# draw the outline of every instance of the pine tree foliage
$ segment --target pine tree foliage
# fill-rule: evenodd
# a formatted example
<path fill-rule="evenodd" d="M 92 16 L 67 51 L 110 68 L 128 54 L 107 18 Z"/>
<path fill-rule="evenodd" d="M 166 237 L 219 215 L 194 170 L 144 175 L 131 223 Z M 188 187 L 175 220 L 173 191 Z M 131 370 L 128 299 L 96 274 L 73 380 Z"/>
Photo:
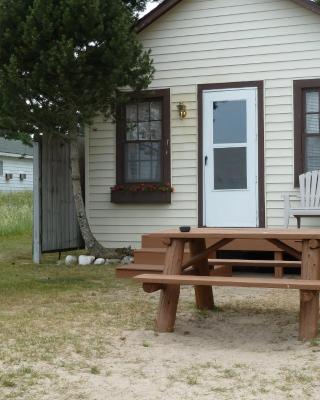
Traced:
<path fill-rule="evenodd" d="M 145 88 L 150 82 L 153 70 L 149 53 L 144 51 L 133 30 L 133 25 L 137 12 L 144 8 L 146 0 L 19 0 L 0 0 L 0 127 L 2 135 L 13 136 L 40 134 L 55 134 L 64 135 L 73 130 L 76 125 L 89 123 L 97 112 L 108 112 L 114 102 L 118 87 L 130 87 L 135 90 Z"/>

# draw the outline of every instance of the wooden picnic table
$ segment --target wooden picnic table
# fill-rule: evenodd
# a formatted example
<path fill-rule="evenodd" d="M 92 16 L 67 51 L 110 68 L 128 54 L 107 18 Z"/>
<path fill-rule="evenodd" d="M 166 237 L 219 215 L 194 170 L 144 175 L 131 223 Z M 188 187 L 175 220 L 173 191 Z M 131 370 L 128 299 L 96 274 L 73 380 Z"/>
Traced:
<path fill-rule="evenodd" d="M 196 268 L 198 280 L 194 280 L 196 303 L 200 309 L 212 309 L 214 305 L 213 291 L 210 282 L 206 287 L 206 278 L 209 274 L 208 257 L 211 252 L 218 250 L 233 240 L 239 239 L 264 240 L 268 241 L 302 261 L 301 272 L 300 305 L 299 338 L 303 340 L 314 338 L 318 331 L 319 306 L 320 270 L 320 230 L 314 229 L 275 229 L 253 228 L 226 229 L 214 228 L 194 228 L 189 232 L 181 232 L 178 228 L 149 234 L 160 239 L 167 245 L 163 275 L 163 279 L 153 280 L 155 286 L 158 281 L 162 282 L 160 300 L 156 323 L 156 329 L 161 332 L 173 332 L 180 290 L 180 284 L 176 277 L 182 274 L 184 270 L 191 266 Z M 262 282 L 263 278 L 258 278 L 255 287 L 270 287 L 293 288 L 299 287 L 299 279 L 295 287 L 288 282 L 276 283 L 272 286 L 269 279 Z M 224 285 L 228 279 L 231 286 L 246 286 L 240 278 L 217 278 L 212 285 Z M 302 241 L 302 253 L 282 241 L 287 240 Z M 183 264 L 184 247 L 188 241 L 192 258 Z M 206 239 L 215 239 L 216 243 L 206 248 Z M 181 278 L 181 284 L 187 284 L 192 278 Z M 255 283 L 252 277 L 247 287 L 253 287 Z M 148 282 L 142 275 L 139 281 Z M 203 277 L 199 280 L 199 275 Z"/>

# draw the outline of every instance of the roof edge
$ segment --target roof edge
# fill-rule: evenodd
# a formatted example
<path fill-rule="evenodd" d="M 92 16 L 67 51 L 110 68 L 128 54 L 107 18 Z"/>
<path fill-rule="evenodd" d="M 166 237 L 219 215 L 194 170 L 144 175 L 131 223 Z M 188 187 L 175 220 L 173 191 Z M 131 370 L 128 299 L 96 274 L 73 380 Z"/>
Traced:
<path fill-rule="evenodd" d="M 316 4 L 314 1 L 308 0 L 291 0 L 294 2 L 298 4 L 299 5 L 303 6 L 303 7 L 308 9 L 320 15 L 320 5 Z"/>
<path fill-rule="evenodd" d="M 163 15 L 171 9 L 176 5 L 182 1 L 183 0 L 165 0 L 152 10 L 140 19 L 137 22 L 135 26 L 136 32 L 140 32 L 143 30 Z"/>
<path fill-rule="evenodd" d="M 137 33 L 142 31 L 163 15 L 171 9 L 183 0 L 165 0 L 147 14 L 137 21 L 135 28 Z M 313 1 L 309 0 L 292 0 L 293 2 L 320 15 L 320 6 Z"/>

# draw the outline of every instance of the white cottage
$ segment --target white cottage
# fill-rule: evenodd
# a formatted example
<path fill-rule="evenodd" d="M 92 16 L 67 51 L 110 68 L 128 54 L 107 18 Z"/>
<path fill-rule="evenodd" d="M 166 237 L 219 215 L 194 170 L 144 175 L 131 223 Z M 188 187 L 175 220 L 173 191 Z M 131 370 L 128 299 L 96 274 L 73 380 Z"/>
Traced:
<path fill-rule="evenodd" d="M 145 49 L 151 49 L 156 71 L 153 82 L 143 98 L 134 99 L 122 109 L 122 120 L 116 125 L 102 119 L 97 120 L 86 136 L 86 205 L 91 226 L 98 240 L 108 246 L 140 246 L 141 235 L 149 232 L 183 225 L 217 227 L 246 227 L 283 226 L 283 207 L 282 192 L 296 192 L 297 178 L 301 172 L 320 168 L 320 7 L 308 0 L 166 0 L 140 20 L 136 26 Z"/>
<path fill-rule="evenodd" d="M 21 191 L 29 191 L 33 189 L 33 151 L 32 147 L 23 144 L 22 142 L 14 140 L 5 140 L 4 138 L 0 138 L 0 192 Z"/>

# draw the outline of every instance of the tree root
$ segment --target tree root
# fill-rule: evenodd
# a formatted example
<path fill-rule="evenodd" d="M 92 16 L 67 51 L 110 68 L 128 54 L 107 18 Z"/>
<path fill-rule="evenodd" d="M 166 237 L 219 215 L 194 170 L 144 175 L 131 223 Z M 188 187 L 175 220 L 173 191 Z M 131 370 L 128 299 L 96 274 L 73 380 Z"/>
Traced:
<path fill-rule="evenodd" d="M 134 251 L 130 248 L 132 247 L 116 248 L 106 248 L 101 245 L 98 242 L 98 246 L 95 246 L 88 250 L 90 254 L 91 255 L 97 257 L 95 258 L 116 259 L 121 259 L 126 256 L 132 256 Z"/>

